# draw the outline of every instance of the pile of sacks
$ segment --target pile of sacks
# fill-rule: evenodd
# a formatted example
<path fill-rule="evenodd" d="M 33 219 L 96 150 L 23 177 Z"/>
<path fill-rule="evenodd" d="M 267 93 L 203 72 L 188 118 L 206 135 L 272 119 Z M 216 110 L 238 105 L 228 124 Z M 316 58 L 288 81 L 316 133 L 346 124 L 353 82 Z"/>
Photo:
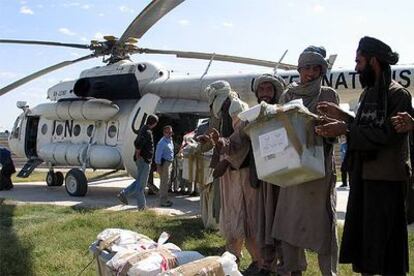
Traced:
<path fill-rule="evenodd" d="M 172 243 L 167 243 L 169 236 L 166 232 L 162 233 L 157 242 L 144 235 L 132 231 L 113 228 L 109 228 L 98 234 L 97 239 L 90 247 L 90 251 L 97 256 L 97 268 L 99 275 L 105 276 L 114 275 L 178 275 L 226 275 L 237 276 L 241 275 L 238 269 L 235 256 L 227 252 L 220 256 L 205 257 L 197 251 L 183 251 L 176 245 Z"/>

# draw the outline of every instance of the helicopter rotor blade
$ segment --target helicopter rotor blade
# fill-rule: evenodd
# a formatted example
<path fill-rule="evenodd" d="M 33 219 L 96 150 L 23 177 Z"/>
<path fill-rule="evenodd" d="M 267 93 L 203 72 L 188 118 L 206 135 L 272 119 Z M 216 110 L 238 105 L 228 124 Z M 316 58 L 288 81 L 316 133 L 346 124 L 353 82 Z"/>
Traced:
<path fill-rule="evenodd" d="M 65 43 L 49 41 L 26 40 L 25 40 L 5 39 L 0 39 L 0 43 L 5 43 L 24 44 L 44 45 L 50 46 L 54 46 L 69 47 L 83 49 L 90 49 L 90 46 L 88 45 L 72 43 Z"/>
<path fill-rule="evenodd" d="M 10 91 L 30 81 L 48 73 L 61 68 L 75 63 L 78 62 L 90 59 L 96 57 L 96 56 L 92 54 L 73 60 L 65 61 L 45 68 L 29 75 L 10 84 L 0 89 L 0 96 L 1 96 Z"/>
<path fill-rule="evenodd" d="M 149 4 L 145 8 L 131 23 L 116 44 L 122 44 L 126 41 L 131 37 L 139 39 L 160 19 L 169 12 L 185 0 L 154 0 Z"/>
<path fill-rule="evenodd" d="M 286 70 L 292 70 L 297 69 L 297 66 L 289 64 L 284 63 L 280 63 L 271 61 L 235 56 L 229 55 L 225 55 L 212 53 L 194 52 L 185 51 L 169 50 L 154 49 L 146 48 L 139 48 L 138 51 L 139 53 L 154 54 L 167 54 L 174 55 L 179 58 L 201 59 L 210 60 L 214 60 L 245 64 L 261 66 L 275 68 L 278 64 L 278 68 Z"/>

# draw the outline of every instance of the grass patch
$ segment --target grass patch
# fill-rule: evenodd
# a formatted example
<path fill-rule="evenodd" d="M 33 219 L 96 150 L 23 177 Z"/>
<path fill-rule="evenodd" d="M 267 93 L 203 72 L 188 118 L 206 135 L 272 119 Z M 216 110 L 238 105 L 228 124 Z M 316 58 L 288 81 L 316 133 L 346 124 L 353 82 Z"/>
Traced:
<path fill-rule="evenodd" d="M 92 257 L 88 250 L 89 245 L 96 239 L 96 235 L 106 228 L 124 228 L 144 234 L 156 240 L 162 231 L 166 231 L 171 234 L 170 240 L 184 250 L 194 250 L 206 255 L 216 255 L 224 252 L 224 241 L 217 232 L 203 229 L 201 220 L 197 218 L 177 218 L 158 215 L 151 211 L 141 212 L 132 212 L 128 211 L 116 212 L 44 205 L 23 205 L 19 206 L 2 204 L 0 208 L 0 275 L 76 275 L 88 264 Z M 305 275 L 319 275 L 316 254 L 308 252 L 308 269 Z M 339 275 L 352 275 L 351 267 L 347 265 L 339 265 Z M 244 257 L 241 263 L 241 269 L 246 268 L 250 262 L 250 257 L 244 248 Z M 410 256 L 414 255 L 414 236 L 411 232 L 409 237 L 410 247 Z M 96 275 L 94 263 L 82 275 Z M 414 263 L 411 257 L 409 266 L 414 267 Z"/>

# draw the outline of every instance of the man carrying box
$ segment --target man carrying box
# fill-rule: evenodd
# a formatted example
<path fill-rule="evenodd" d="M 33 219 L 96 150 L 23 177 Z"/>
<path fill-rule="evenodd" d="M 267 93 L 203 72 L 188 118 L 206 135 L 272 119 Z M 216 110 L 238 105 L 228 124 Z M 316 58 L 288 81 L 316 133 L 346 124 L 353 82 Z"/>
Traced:
<path fill-rule="evenodd" d="M 258 188 L 258 193 L 257 228 L 257 232 L 256 237 L 262 258 L 262 262 L 261 266 L 263 270 L 269 271 L 275 271 L 275 266 L 273 265 L 282 259 L 279 242 L 272 237 L 272 229 L 274 222 L 275 213 L 279 191 L 279 187 L 275 185 L 262 181 L 257 178 L 257 173 L 252 149 L 250 145 L 250 138 L 246 135 L 246 141 L 242 145 L 249 147 L 250 163 L 250 171 L 251 183 Z M 253 89 L 259 104 L 263 101 L 269 104 L 277 104 L 285 88 L 285 83 L 280 77 L 268 74 L 264 74 L 255 79 L 253 86 Z"/>
<path fill-rule="evenodd" d="M 273 237 L 281 241 L 283 261 L 278 267 L 278 272 L 282 274 L 301 275 L 307 266 L 305 254 L 305 249 L 310 249 L 318 254 L 319 267 L 322 275 L 336 275 L 338 249 L 336 235 L 336 219 L 335 215 L 336 195 L 335 187 L 336 181 L 332 140 L 324 139 L 325 177 L 297 185 L 280 188 L 273 229 Z M 280 103 L 285 103 L 297 99 L 303 99 L 303 105 L 315 114 L 318 102 L 325 101 L 339 104 L 339 98 L 335 90 L 321 86 L 323 76 L 326 74 L 328 64 L 325 59 L 326 52 L 323 47 L 308 46 L 301 54 L 298 61 L 298 69 L 300 76 L 300 84 L 292 83 L 281 97 Z"/>

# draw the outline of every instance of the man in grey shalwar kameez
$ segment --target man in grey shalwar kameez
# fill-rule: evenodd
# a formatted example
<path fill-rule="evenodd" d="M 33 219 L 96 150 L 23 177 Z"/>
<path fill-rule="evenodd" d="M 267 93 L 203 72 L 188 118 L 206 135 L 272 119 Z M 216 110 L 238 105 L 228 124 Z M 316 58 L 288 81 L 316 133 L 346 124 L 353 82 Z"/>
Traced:
<path fill-rule="evenodd" d="M 246 147 L 249 147 L 250 151 L 249 153 L 251 157 L 250 162 L 250 169 L 251 181 L 258 189 L 258 196 L 257 229 L 256 237 L 262 258 L 261 269 L 268 271 L 275 271 L 275 263 L 281 259 L 281 254 L 279 244 L 272 236 L 272 227 L 274 223 L 274 218 L 279 190 L 278 186 L 257 179 L 257 174 L 249 138 L 244 143 Z M 285 88 L 285 83 L 280 77 L 268 74 L 264 74 L 255 79 L 253 86 L 253 89 L 259 103 L 263 101 L 269 104 L 274 104 L 278 103 L 279 99 Z"/>
<path fill-rule="evenodd" d="M 319 267 L 322 275 L 336 275 L 338 248 L 337 249 L 335 208 L 336 202 L 336 194 L 335 187 L 336 179 L 333 155 L 333 140 L 324 139 L 325 177 L 320 179 L 280 189 L 274 222 L 273 237 L 281 241 L 283 261 L 278 267 L 278 272 L 282 274 L 301 275 L 307 266 L 305 254 L 305 249 L 310 249 L 318 254 Z M 321 86 L 322 79 L 327 70 L 327 63 L 324 58 L 326 54 L 325 49 L 320 47 L 310 46 L 299 56 L 298 69 L 300 76 L 300 84 L 292 83 L 281 97 L 280 103 L 286 103 L 295 99 L 302 99 L 304 104 L 311 112 L 316 113 L 317 102 L 324 101 L 339 104 L 339 98 L 334 89 Z"/>

